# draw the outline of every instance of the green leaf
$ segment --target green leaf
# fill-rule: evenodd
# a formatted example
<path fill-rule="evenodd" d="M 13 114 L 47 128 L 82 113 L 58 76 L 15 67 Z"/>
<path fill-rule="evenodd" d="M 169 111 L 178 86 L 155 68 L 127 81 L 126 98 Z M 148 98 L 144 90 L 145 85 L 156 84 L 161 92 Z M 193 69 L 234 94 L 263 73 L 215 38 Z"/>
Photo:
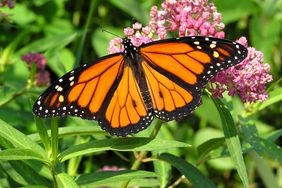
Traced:
<path fill-rule="evenodd" d="M 150 19 L 149 15 L 149 11 L 148 9 L 144 9 L 141 3 L 141 1 L 123 0 L 110 0 L 110 2 L 125 12 L 132 16 L 136 19 L 142 21 L 140 22 L 145 23 L 147 24 Z"/>
<path fill-rule="evenodd" d="M 34 142 L 29 138 L 22 133 L 6 123 L 0 119 L 0 128 L 1 126 L 0 133 L 0 137 L 1 137 L 7 140 L 15 146 L 13 147 L 16 147 L 24 149 L 28 149 L 32 150 L 37 153 L 47 160 L 48 160 L 48 156 L 46 152 L 45 152 L 43 148 Z"/>
<path fill-rule="evenodd" d="M 34 42 L 28 45 L 27 45 L 18 51 L 17 54 L 21 56 L 22 55 L 32 51 L 33 53 L 36 48 L 36 52 L 46 52 L 46 57 L 50 57 L 58 50 L 63 48 L 71 42 L 76 38 L 78 34 L 75 32 L 76 33 L 64 34 L 62 36 L 62 34 L 44 38 L 37 40 Z"/>
<path fill-rule="evenodd" d="M 272 61 L 273 57 L 273 49 L 277 46 L 278 49 L 279 47 L 279 43 L 280 39 L 281 27 L 281 20 L 277 19 L 274 17 L 270 17 L 267 19 L 265 19 L 264 15 L 262 16 L 255 16 L 251 18 L 249 23 L 250 27 L 250 36 L 252 43 L 256 48 L 263 52 L 264 56 L 264 62 L 268 62 Z M 275 66 L 275 63 L 271 65 Z M 274 67 L 277 68 L 279 67 Z"/>
<path fill-rule="evenodd" d="M 40 161 L 32 160 L 26 160 L 28 161 L 23 161 L 23 163 L 24 163 L 28 166 L 39 175 L 46 178 L 46 179 L 51 180 L 53 179 L 51 178 L 53 178 L 49 167 Z"/>
<path fill-rule="evenodd" d="M 6 8 L 8 7 L 4 8 L 1 7 L 5 13 L 5 14 L 10 15 L 14 15 L 9 17 L 12 21 L 21 26 L 25 26 L 29 24 L 36 19 L 37 15 L 33 12 L 27 7 L 23 4 L 19 3 L 17 3 L 15 7 L 12 9 Z"/>
<path fill-rule="evenodd" d="M 98 134 L 98 133 L 102 134 L 106 134 L 105 131 L 101 130 L 102 129 L 98 126 L 94 125 L 95 126 L 85 126 L 61 127 L 59 129 L 59 138 L 62 138 L 70 136 L 88 135 Z M 40 137 L 38 133 L 35 133 L 27 136 L 35 142 L 39 142 L 40 141 Z M 48 130 L 48 135 L 50 138 L 50 130 Z"/>
<path fill-rule="evenodd" d="M 37 135 L 41 137 L 38 138 L 40 138 L 44 146 L 46 151 L 49 152 L 50 150 L 50 143 L 48 135 L 46 126 L 43 123 L 42 119 L 38 117 L 35 116 L 34 118 L 35 118 L 36 127 L 38 132 Z"/>
<path fill-rule="evenodd" d="M 25 62 L 21 61 L 15 61 L 15 63 L 11 64 L 9 64 L 6 68 L 4 73 L 1 73 L 1 75 L 4 81 L 6 81 L 6 84 L 10 86 L 7 87 L 12 87 L 12 89 L 16 88 L 18 92 L 19 91 L 23 89 L 22 88 L 26 87 L 26 83 L 28 79 L 29 75 L 29 71 Z"/>
<path fill-rule="evenodd" d="M 254 14 L 259 11 L 259 7 L 253 2 L 252 1 L 238 0 L 231 0 L 225 1 L 216 0 L 212 1 L 214 2 L 218 10 L 222 15 L 223 23 L 227 24 L 231 22 L 237 21 L 243 18 L 243 17 L 247 17 L 249 15 Z"/>
<path fill-rule="evenodd" d="M 268 134 L 264 136 L 264 138 L 271 142 L 275 142 L 276 140 L 282 136 L 282 129 L 277 129 L 279 130 L 276 130 L 272 132 L 271 132 Z"/>
<path fill-rule="evenodd" d="M 45 178 L 41 176 L 29 166 L 27 165 L 22 161 L 11 161 L 7 162 L 3 161 L 0 161 L 1 166 L 5 171 L 13 180 L 21 185 L 44 185 L 50 187 L 50 181 Z"/>
<path fill-rule="evenodd" d="M 71 71 L 74 67 L 75 62 L 75 58 L 73 54 L 70 50 L 66 48 L 63 48 L 52 52 L 52 56 L 50 53 L 49 56 L 48 61 L 48 65 L 58 76 L 62 76 L 63 75 L 67 72 Z"/>
<path fill-rule="evenodd" d="M 49 188 L 47 186 L 37 185 L 28 185 L 26 186 L 21 187 L 23 188 Z"/>
<path fill-rule="evenodd" d="M 115 38 L 115 36 L 112 36 L 112 35 L 102 31 L 102 29 L 96 29 L 93 33 L 91 39 L 91 43 L 93 48 L 98 55 L 99 56 L 104 56 L 109 53 L 108 52 L 109 43 L 111 39 Z M 111 32 L 116 34 L 117 35 L 123 36 L 124 35 L 122 32 L 122 28 L 107 27 L 105 29 Z"/>
<path fill-rule="evenodd" d="M 122 170 L 118 171 L 104 171 L 96 172 L 88 174 L 85 174 L 77 176 L 76 180 L 77 184 L 81 186 L 84 185 L 93 186 L 91 185 L 99 186 L 97 185 L 102 186 L 113 183 L 116 184 L 121 183 L 128 180 L 144 178 L 153 178 L 158 176 L 155 173 L 146 171 L 138 170 Z"/>
<path fill-rule="evenodd" d="M 253 150 L 250 152 L 250 156 L 253 158 L 255 165 L 256 163 L 255 167 L 256 167 L 259 174 L 264 183 L 265 187 L 270 188 L 279 188 L 278 183 L 272 170 L 271 165 L 270 165 L 261 157 Z"/>
<path fill-rule="evenodd" d="M 18 90 L 18 89 L 15 88 L 10 86 L 8 86 L 4 85 L 0 87 L 0 106 L 12 99 L 14 95 L 15 95 Z"/>
<path fill-rule="evenodd" d="M 44 157 L 36 152 L 30 149 L 12 148 L 13 149 L 8 149 L 0 151 L 0 160 L 22 160 L 33 159 L 45 162 L 49 162 Z"/>
<path fill-rule="evenodd" d="M 149 178 L 144 178 L 140 179 L 134 179 L 130 180 L 130 181 L 127 187 L 131 188 L 132 187 L 140 187 L 144 188 L 146 187 L 150 188 L 155 187 L 160 187 L 160 184 L 157 179 Z M 94 188 L 108 187 L 113 188 L 118 188 L 122 187 L 124 182 L 118 182 L 120 181 L 115 182 L 111 182 L 103 181 L 101 184 L 100 181 L 97 185 L 95 184 L 91 184 L 91 188 L 93 187 Z"/>
<path fill-rule="evenodd" d="M 43 29 L 45 33 L 47 36 L 56 35 L 64 34 L 73 32 L 74 30 L 74 26 L 72 24 L 71 20 L 63 18 L 56 17 L 56 19 L 53 19 L 51 23 L 45 24 Z M 65 29 L 62 29 L 63 28 Z"/>
<path fill-rule="evenodd" d="M 9 162 L 4 161 L 0 161 L 1 170 L 2 170 L 7 174 L 5 175 L 9 176 L 5 178 L 8 179 L 8 177 L 13 180 L 15 182 L 21 185 L 26 185 L 28 184 L 26 180 L 16 171 L 17 170 L 13 168 Z"/>
<path fill-rule="evenodd" d="M 269 106 L 282 100 L 282 88 L 280 88 L 282 87 L 278 88 L 274 90 L 269 93 L 269 97 L 265 102 L 261 103 L 260 104 L 258 108 L 259 111 Z"/>
<path fill-rule="evenodd" d="M 275 160 L 281 164 L 282 164 L 282 148 L 279 146 L 263 138 L 259 137 L 256 127 L 254 122 L 248 119 L 245 119 L 241 117 L 240 119 L 240 123 L 246 140 L 247 140 L 249 144 L 251 144 L 256 152 L 261 155 L 266 155 Z"/>
<path fill-rule="evenodd" d="M 159 157 L 160 159 L 165 161 L 169 163 L 179 170 L 192 184 L 195 188 L 196 187 L 215 188 L 216 187 L 212 181 L 205 176 L 195 167 L 191 164 L 184 160 L 180 158 L 175 156 L 168 153 L 161 153 Z"/>
<path fill-rule="evenodd" d="M 171 176 L 171 165 L 170 165 L 167 163 L 163 161 L 158 160 L 154 160 L 153 162 L 154 166 L 154 171 L 158 174 L 158 178 L 160 183 L 160 187 L 162 188 L 167 187 L 169 181 Z M 156 153 L 158 152 L 154 152 L 154 154 Z"/>
<path fill-rule="evenodd" d="M 65 173 L 61 173 L 57 175 L 58 183 L 60 188 L 77 188 L 79 187 L 74 180 L 73 177 L 72 177 Z"/>
<path fill-rule="evenodd" d="M 70 147 L 66 150 L 59 154 L 59 160 L 64 161 L 73 157 L 74 157 L 91 153 L 95 152 L 108 150 L 127 151 L 149 151 L 166 149 L 178 147 L 189 147 L 190 145 L 186 143 L 170 140 L 155 139 L 139 137 L 137 138 L 118 138 L 108 139 L 98 140 L 91 142 Z"/>
<path fill-rule="evenodd" d="M 199 146 L 197 148 L 199 156 L 198 162 L 199 161 L 200 161 L 208 155 L 212 150 L 216 149 L 224 144 L 225 140 L 225 138 L 223 137 L 219 138 L 214 138 L 207 141 L 203 143 Z"/>
<path fill-rule="evenodd" d="M 202 98 L 203 102 L 204 103 L 200 106 L 199 106 L 195 112 L 195 114 L 202 120 L 200 121 L 205 121 L 210 124 L 214 126 L 215 127 L 220 127 L 220 118 L 219 114 L 216 109 L 216 108 L 213 103 L 208 97 L 204 95 Z M 209 114 L 208 116 L 205 114 Z"/>
<path fill-rule="evenodd" d="M 237 134 L 237 133 L 233 119 L 229 111 L 219 99 L 213 99 L 214 102 L 220 114 L 221 119 L 226 143 L 232 160 L 243 183 L 244 187 L 249 187 L 249 185 L 247 173 L 246 168 L 242 154 L 242 151 L 239 138 Z"/>
<path fill-rule="evenodd" d="M 0 184 L 3 188 L 7 188 L 11 187 L 11 183 L 8 181 L 7 174 L 5 174 L 5 173 L 1 167 L 1 163 L 0 166 L 0 170 L 1 168 L 0 173 Z"/>

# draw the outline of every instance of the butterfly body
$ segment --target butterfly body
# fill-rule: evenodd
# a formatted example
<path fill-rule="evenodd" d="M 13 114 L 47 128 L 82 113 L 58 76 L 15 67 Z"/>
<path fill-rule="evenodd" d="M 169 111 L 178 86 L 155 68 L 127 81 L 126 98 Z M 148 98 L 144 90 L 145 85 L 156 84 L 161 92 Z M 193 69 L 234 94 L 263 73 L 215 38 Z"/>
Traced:
<path fill-rule="evenodd" d="M 133 45 L 128 38 L 123 39 L 124 52 L 108 55 L 99 59 L 91 65 L 84 65 L 71 71 L 55 82 L 38 98 L 33 107 L 33 113 L 38 116 L 43 117 L 64 116 L 68 115 L 80 117 L 84 119 L 97 120 L 101 127 L 113 135 L 124 136 L 131 133 L 135 133 L 148 127 L 153 120 L 154 116 L 162 120 L 167 121 L 175 119 L 180 119 L 189 114 L 199 105 L 203 88 L 210 79 L 217 73 L 241 62 L 247 55 L 247 50 L 240 44 L 221 39 L 205 37 L 182 37 L 151 42 L 138 47 Z"/>

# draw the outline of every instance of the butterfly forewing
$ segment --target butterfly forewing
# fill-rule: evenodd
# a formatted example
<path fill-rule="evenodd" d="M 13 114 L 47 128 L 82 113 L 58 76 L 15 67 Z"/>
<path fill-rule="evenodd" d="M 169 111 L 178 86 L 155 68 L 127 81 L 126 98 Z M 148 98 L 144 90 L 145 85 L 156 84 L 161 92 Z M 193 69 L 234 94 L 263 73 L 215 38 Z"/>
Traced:
<path fill-rule="evenodd" d="M 238 43 L 216 38 L 206 37 L 183 37 L 181 38 L 176 38 L 163 40 L 145 44 L 140 47 L 140 53 L 149 64 L 157 69 L 158 71 L 176 81 L 195 87 L 199 85 L 205 85 L 210 78 L 214 76 L 218 72 L 224 70 L 243 61 L 247 55 L 247 49 Z"/>
<path fill-rule="evenodd" d="M 97 114 L 102 108 L 103 103 L 111 94 L 110 90 L 117 85 L 121 76 L 121 72 L 124 62 L 122 54 L 114 54 L 101 59 L 92 65 L 80 67 L 66 74 L 55 82 L 38 98 L 34 105 L 33 110 L 34 114 L 41 117 L 49 117 L 70 115 L 74 116 L 78 116 L 85 119 L 97 119 Z"/>

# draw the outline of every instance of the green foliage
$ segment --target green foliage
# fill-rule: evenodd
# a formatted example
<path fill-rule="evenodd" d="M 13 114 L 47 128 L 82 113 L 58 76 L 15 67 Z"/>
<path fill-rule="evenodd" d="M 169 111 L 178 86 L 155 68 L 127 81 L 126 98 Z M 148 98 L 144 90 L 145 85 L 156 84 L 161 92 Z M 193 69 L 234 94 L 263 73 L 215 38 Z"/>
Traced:
<path fill-rule="evenodd" d="M 150 19 L 149 14 L 152 5 L 160 5 L 162 0 L 141 0 L 79 1 L 43 0 L 29 1 L 17 0 L 14 9 L 0 8 L 0 173 L 0 187 L 67 187 L 124 187 L 128 186 L 153 187 L 261 187 L 273 188 L 281 187 L 282 156 L 281 141 L 282 110 L 281 105 L 282 96 L 281 75 L 281 18 L 282 5 L 281 1 L 267 0 L 263 1 L 243 0 L 213 1 L 222 15 L 226 28 L 227 38 L 234 40 L 245 34 L 250 40 L 251 45 L 264 53 L 265 61 L 271 65 L 271 72 L 275 81 L 268 87 L 269 99 L 263 103 L 244 104 L 237 98 L 212 99 L 207 91 L 203 97 L 203 103 L 194 114 L 178 122 L 174 121 L 166 123 L 154 121 L 148 129 L 130 137 L 124 138 L 113 137 L 103 131 L 96 122 L 69 117 L 60 119 L 44 120 L 33 116 L 31 111 L 34 100 L 47 88 L 35 86 L 30 80 L 36 76 L 20 58 L 28 52 L 43 53 L 47 59 L 47 69 L 51 74 L 52 81 L 81 64 L 94 62 L 98 57 L 106 55 L 109 41 L 115 37 L 101 30 L 105 29 L 123 37 L 123 28 L 131 26 L 133 22 L 138 21 L 146 25 Z M 113 169 L 108 171 L 102 171 L 106 168 Z"/>

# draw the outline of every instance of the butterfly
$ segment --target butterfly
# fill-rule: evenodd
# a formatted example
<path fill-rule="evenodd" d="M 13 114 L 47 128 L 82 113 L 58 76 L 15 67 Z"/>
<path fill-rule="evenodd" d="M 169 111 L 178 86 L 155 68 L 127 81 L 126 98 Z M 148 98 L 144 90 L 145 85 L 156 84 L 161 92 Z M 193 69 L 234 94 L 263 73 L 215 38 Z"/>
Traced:
<path fill-rule="evenodd" d="M 124 37 L 122 44 L 124 48 L 123 52 L 113 54 L 105 56 L 97 60 L 92 64 L 85 64 L 67 73 L 52 84 L 36 101 L 33 107 L 33 113 L 37 116 L 47 118 L 57 116 L 77 116 L 83 119 L 96 120 L 101 127 L 112 135 L 125 136 L 132 133 L 136 133 L 148 127 L 155 117 L 164 121 L 168 121 L 181 118 L 193 112 L 200 103 L 203 89 L 209 80 L 219 72 L 224 70 L 241 62 L 246 58 L 248 52 L 246 48 L 239 43 L 221 39 L 209 37 L 193 36 L 195 37 L 185 37 L 160 40 L 144 44 L 138 47 L 133 45 L 130 39 Z"/>

